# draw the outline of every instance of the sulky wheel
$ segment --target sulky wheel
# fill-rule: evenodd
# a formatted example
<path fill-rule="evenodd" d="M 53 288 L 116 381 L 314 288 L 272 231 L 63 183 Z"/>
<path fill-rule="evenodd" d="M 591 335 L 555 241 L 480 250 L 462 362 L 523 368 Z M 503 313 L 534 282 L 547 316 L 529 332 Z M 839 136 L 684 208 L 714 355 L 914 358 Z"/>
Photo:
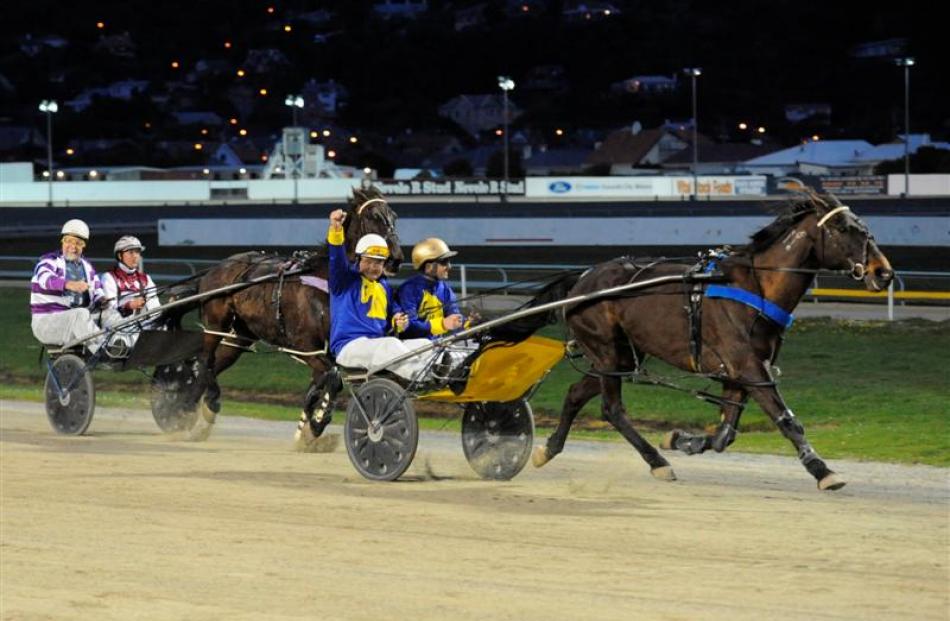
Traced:
<path fill-rule="evenodd" d="M 64 354 L 56 359 L 52 364 L 45 381 L 45 392 L 46 410 L 49 422 L 57 433 L 69 435 L 83 435 L 91 422 L 95 407 L 95 389 L 91 375 L 87 372 L 85 362 L 78 356 L 71 354 Z"/>
<path fill-rule="evenodd" d="M 483 479 L 509 480 L 519 473 L 525 465 L 532 450 L 534 427 L 532 410 L 526 399 L 509 402 L 466 403 L 462 424 L 462 441 L 464 454 L 470 465 Z"/>
<path fill-rule="evenodd" d="M 199 411 L 192 406 L 195 402 L 194 393 L 197 388 L 197 381 L 194 359 L 173 364 L 157 366 L 153 375 L 151 387 L 151 408 L 154 419 L 163 432 L 170 433 L 190 430 L 194 425 Z"/>
<path fill-rule="evenodd" d="M 394 481 L 407 470 L 415 454 L 418 442 L 418 425 L 412 402 L 400 385 L 393 381 L 374 377 L 355 390 L 355 398 L 350 398 L 344 429 L 344 436 L 350 460 L 359 473 L 368 479 L 382 481 Z"/>

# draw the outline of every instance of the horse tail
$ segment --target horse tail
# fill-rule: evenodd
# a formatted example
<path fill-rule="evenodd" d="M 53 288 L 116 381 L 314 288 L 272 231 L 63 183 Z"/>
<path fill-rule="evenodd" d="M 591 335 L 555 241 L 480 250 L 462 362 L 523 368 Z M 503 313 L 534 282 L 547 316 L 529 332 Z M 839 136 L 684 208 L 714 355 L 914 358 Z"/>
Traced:
<path fill-rule="evenodd" d="M 557 323 L 559 309 L 553 309 L 544 313 L 539 313 L 520 318 L 491 328 L 487 332 L 490 339 L 516 343 L 524 340 L 546 325 Z M 582 269 L 565 273 L 545 286 L 535 297 L 518 307 L 518 311 L 536 307 L 548 303 L 564 299 L 583 273 Z"/>

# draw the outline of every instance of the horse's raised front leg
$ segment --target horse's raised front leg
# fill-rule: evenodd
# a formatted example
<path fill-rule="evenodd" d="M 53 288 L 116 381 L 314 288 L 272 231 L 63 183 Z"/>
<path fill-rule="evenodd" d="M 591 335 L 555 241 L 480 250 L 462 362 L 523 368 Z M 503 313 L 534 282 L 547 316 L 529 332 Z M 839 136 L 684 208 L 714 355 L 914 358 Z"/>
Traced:
<path fill-rule="evenodd" d="M 806 469 L 817 481 L 819 490 L 836 490 L 841 488 L 847 483 L 830 469 L 806 440 L 803 426 L 784 402 L 776 387 L 772 384 L 767 386 L 749 387 L 749 392 L 759 405 L 773 421 L 785 437 L 792 443 L 796 450 L 800 461 Z M 772 379 L 766 368 L 760 365 L 756 367 L 757 375 L 761 377 L 761 381 L 771 383 Z"/>
<path fill-rule="evenodd" d="M 669 450 L 678 450 L 688 454 L 698 454 L 710 449 L 720 453 L 733 443 L 737 434 L 739 421 L 748 397 L 748 391 L 736 385 L 725 385 L 722 392 L 720 405 L 721 421 L 715 433 L 711 435 L 705 434 L 693 434 L 679 429 L 675 429 L 667 434 L 661 443 L 661 448 Z"/>
<path fill-rule="evenodd" d="M 571 426 L 578 413 L 588 401 L 601 392 L 600 378 L 593 376 L 586 376 L 571 386 L 565 398 L 557 428 L 554 433 L 550 436 L 545 444 L 537 446 L 532 453 L 532 462 L 535 467 L 541 467 L 560 453 L 563 449 Z"/>
<path fill-rule="evenodd" d="M 342 388 L 342 380 L 336 367 L 327 368 L 327 364 L 318 359 L 313 359 L 311 366 L 313 370 L 312 381 L 304 398 L 303 408 L 294 437 L 294 449 L 300 452 L 332 452 L 339 443 L 339 435 L 321 436 L 330 423 L 337 396 Z"/>
<path fill-rule="evenodd" d="M 601 379 L 604 416 L 635 448 L 651 468 L 651 473 L 656 479 L 671 481 L 676 480 L 676 476 L 666 459 L 648 442 L 636 431 L 626 414 L 621 397 L 621 379 L 614 376 L 610 377 L 606 376 Z"/>

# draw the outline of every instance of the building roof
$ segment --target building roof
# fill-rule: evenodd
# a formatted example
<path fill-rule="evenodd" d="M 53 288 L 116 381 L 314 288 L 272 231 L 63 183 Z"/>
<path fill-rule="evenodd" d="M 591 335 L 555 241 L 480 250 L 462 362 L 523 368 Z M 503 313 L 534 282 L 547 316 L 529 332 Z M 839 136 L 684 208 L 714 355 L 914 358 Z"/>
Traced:
<path fill-rule="evenodd" d="M 587 149 L 571 148 L 554 148 L 543 150 L 534 150 L 531 157 L 523 159 L 523 167 L 559 167 L 582 168 L 591 152 Z"/>
<path fill-rule="evenodd" d="M 901 135 L 899 140 L 889 143 L 877 145 L 854 158 L 856 161 L 869 163 L 899 159 L 904 157 L 905 151 L 904 135 Z M 910 134 L 910 139 L 907 145 L 908 151 L 912 154 L 922 147 L 931 147 L 939 149 L 950 149 L 950 143 L 942 142 L 931 142 L 929 134 Z"/>
<path fill-rule="evenodd" d="M 863 140 L 823 140 L 809 142 L 747 160 L 745 164 L 751 166 L 793 166 L 802 162 L 821 165 L 838 166 L 853 163 L 860 154 L 872 148 L 871 144 Z"/>
<path fill-rule="evenodd" d="M 700 162 L 744 162 L 753 158 L 757 158 L 777 151 L 778 147 L 767 144 L 739 143 L 717 143 L 710 141 L 706 142 L 701 140 L 696 159 Z M 676 153 L 664 161 L 663 165 L 684 165 L 692 163 L 692 149 L 688 148 Z"/>
<path fill-rule="evenodd" d="M 634 133 L 628 127 L 610 133 L 599 147 L 589 155 L 588 162 L 592 164 L 636 163 L 642 160 L 656 144 L 664 134 L 664 129 L 647 129 Z"/>

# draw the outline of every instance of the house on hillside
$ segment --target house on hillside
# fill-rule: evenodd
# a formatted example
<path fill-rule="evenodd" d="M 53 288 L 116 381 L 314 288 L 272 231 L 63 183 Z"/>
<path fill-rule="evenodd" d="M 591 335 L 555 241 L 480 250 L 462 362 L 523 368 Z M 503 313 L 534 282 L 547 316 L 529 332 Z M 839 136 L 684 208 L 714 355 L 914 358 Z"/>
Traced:
<path fill-rule="evenodd" d="M 855 157 L 855 161 L 867 165 L 870 173 L 877 165 L 883 162 L 902 159 L 905 154 L 905 135 L 900 135 L 897 140 L 875 146 L 861 153 Z M 932 142 L 929 133 L 910 134 L 907 144 L 907 152 L 913 156 L 921 147 L 929 147 L 950 150 L 950 143 L 944 142 Z"/>
<path fill-rule="evenodd" d="M 35 37 L 31 34 L 26 34 L 20 41 L 19 48 L 24 55 L 31 57 L 38 56 L 45 48 L 56 49 L 66 48 L 70 42 L 66 39 L 57 35 L 48 35 Z"/>
<path fill-rule="evenodd" d="M 76 97 L 63 103 L 76 112 L 81 112 L 91 105 L 95 97 L 108 98 L 129 101 L 136 95 L 144 92 L 150 83 L 146 80 L 122 80 L 110 84 L 104 87 L 90 88 L 83 91 Z"/>
<path fill-rule="evenodd" d="M 665 126 L 644 130 L 638 121 L 629 127 L 611 132 L 587 159 L 588 165 L 610 165 L 610 175 L 620 175 L 643 174 L 637 169 L 648 168 L 656 168 L 676 154 L 684 150 L 688 150 L 692 142 L 691 131 Z M 706 144 L 711 144 L 708 138 L 700 134 L 699 138 L 701 150 Z"/>
<path fill-rule="evenodd" d="M 618 16 L 622 13 L 618 8 L 609 3 L 603 2 L 585 2 L 566 2 L 562 14 L 565 20 L 571 22 L 589 22 L 606 19 Z"/>
<path fill-rule="evenodd" d="M 778 146 L 762 143 L 721 143 L 701 140 L 696 155 L 697 164 L 696 169 L 697 174 L 720 175 L 729 175 L 736 174 L 738 170 L 746 161 L 772 153 L 778 150 Z M 693 151 L 691 147 L 677 152 L 662 163 L 662 168 L 666 170 L 692 172 L 693 164 Z"/>
<path fill-rule="evenodd" d="M 872 149 L 872 144 L 862 140 L 822 140 L 808 142 L 745 161 L 737 168 L 737 172 L 746 172 L 754 174 L 769 174 L 777 176 L 783 176 L 795 173 L 817 175 L 858 175 L 867 174 L 874 168 L 858 159 L 861 154 Z"/>
<path fill-rule="evenodd" d="M 439 107 L 438 112 L 440 116 L 450 119 L 472 135 L 477 136 L 479 132 L 491 130 L 504 125 L 504 109 L 503 96 L 499 94 L 483 94 L 481 95 L 459 95 Z M 512 122 L 523 114 L 522 110 L 515 105 L 509 98 L 508 105 L 508 124 Z"/>
<path fill-rule="evenodd" d="M 610 85 L 610 91 L 618 93 L 649 95 L 654 95 L 674 92 L 679 88 L 680 84 L 676 76 L 652 75 L 637 75 Z"/>
<path fill-rule="evenodd" d="M 591 154 L 590 149 L 580 148 L 549 148 L 545 146 L 534 148 L 528 146 L 523 149 L 521 164 L 526 176 L 576 175 L 583 174 L 588 167 L 588 158 Z"/>
<path fill-rule="evenodd" d="M 301 95 L 306 103 L 305 112 L 315 111 L 317 116 L 322 117 L 334 118 L 345 105 L 349 97 L 349 92 L 347 88 L 331 79 L 324 82 L 319 82 L 314 79 L 309 79 L 301 89 Z"/>
<path fill-rule="evenodd" d="M 255 73 L 264 74 L 277 70 L 290 64 L 285 54 L 280 50 L 273 48 L 265 48 L 263 49 L 253 49 L 249 50 L 242 67 Z"/>
<path fill-rule="evenodd" d="M 376 15 L 385 19 L 397 18 L 408 19 L 414 19 L 428 10 L 428 4 L 427 0 L 379 0 L 373 4 L 373 10 Z"/>
<path fill-rule="evenodd" d="M 172 115 L 179 125 L 201 125 L 217 127 L 223 125 L 223 120 L 217 113 L 209 111 L 181 111 L 172 113 Z"/>

